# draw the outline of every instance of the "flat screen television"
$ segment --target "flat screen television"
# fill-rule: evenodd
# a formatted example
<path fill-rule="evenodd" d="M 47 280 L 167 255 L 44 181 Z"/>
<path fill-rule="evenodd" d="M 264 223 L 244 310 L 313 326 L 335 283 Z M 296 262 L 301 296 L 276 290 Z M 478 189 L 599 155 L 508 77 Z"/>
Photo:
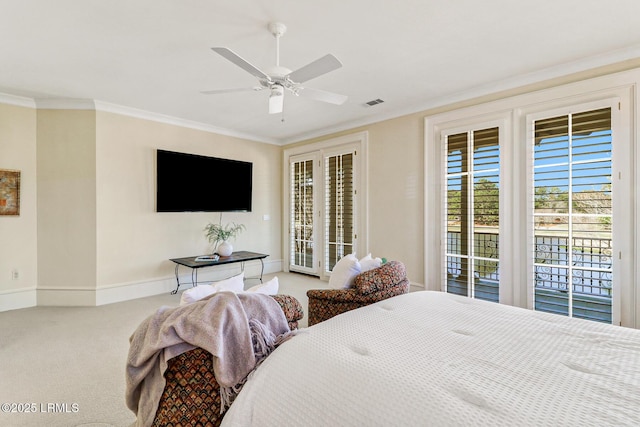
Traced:
<path fill-rule="evenodd" d="M 252 207 L 252 163 L 248 162 L 191 154 L 162 150 L 158 149 L 156 161 L 156 212 L 222 212 L 237 211 L 250 212 Z"/>

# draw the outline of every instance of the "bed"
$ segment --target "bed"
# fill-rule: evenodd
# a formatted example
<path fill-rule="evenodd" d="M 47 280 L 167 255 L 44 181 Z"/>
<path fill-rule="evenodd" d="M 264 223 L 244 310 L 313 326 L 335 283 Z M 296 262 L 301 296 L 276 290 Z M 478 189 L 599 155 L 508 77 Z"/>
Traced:
<path fill-rule="evenodd" d="M 466 298 L 439 292 L 424 291 L 405 294 L 348 312 L 303 330 L 271 354 L 251 376 L 223 419 L 222 426 L 437 426 L 488 425 L 492 426 L 555 425 L 603 426 L 608 425 L 640 425 L 640 331 Z"/>

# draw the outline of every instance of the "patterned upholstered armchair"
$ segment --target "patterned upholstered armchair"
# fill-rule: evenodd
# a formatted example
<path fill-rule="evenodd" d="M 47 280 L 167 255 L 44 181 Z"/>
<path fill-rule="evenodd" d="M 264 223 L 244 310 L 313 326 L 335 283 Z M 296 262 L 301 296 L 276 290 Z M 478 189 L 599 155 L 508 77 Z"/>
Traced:
<path fill-rule="evenodd" d="M 153 427 L 168 426 L 219 426 L 223 418 L 220 410 L 221 404 L 218 384 L 215 379 L 211 354 L 200 348 L 195 348 L 169 360 L 165 376 L 166 384 L 157 409 L 153 423 Z M 287 295 L 274 295 L 273 298 L 279 303 L 292 330 L 298 328 L 298 321 L 303 318 L 304 313 L 300 302 L 294 297 Z"/>
<path fill-rule="evenodd" d="M 345 289 L 321 289 L 309 290 L 307 294 L 309 302 L 308 307 L 308 324 L 311 326 L 347 311 L 371 304 L 409 291 L 409 281 L 406 276 L 406 270 L 404 264 L 398 261 L 391 261 L 379 267 L 366 271 L 356 276 L 352 287 Z"/>

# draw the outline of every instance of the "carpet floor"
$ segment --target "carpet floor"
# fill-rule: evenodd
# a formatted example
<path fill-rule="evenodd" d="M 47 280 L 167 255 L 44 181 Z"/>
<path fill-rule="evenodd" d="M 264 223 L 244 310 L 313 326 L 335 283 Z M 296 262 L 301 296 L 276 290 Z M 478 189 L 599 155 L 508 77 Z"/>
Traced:
<path fill-rule="evenodd" d="M 37 426 L 64 427 L 87 426 L 97 427 L 128 426 L 136 420 L 134 414 L 126 407 L 124 399 L 125 383 L 125 366 L 129 345 L 129 337 L 141 322 L 162 305 L 177 306 L 181 295 L 172 295 L 167 293 L 150 297 L 95 307 L 35 307 L 0 313 L 0 426 Z M 306 311 L 300 327 L 306 327 L 308 301 L 305 293 L 309 289 L 326 288 L 327 283 L 305 275 L 281 272 L 264 276 L 265 281 L 277 275 L 280 285 L 279 293 L 291 295 L 299 299 Z M 249 281 L 246 288 L 256 283 Z"/>

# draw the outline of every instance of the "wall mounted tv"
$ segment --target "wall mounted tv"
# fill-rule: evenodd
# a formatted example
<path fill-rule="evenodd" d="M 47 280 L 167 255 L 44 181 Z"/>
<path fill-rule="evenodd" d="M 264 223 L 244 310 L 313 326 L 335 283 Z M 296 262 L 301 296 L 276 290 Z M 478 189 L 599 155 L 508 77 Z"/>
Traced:
<path fill-rule="evenodd" d="M 156 189 L 157 193 L 156 204 L 156 212 L 217 212 L 240 211 L 250 212 L 252 207 L 252 163 L 248 162 L 169 151 L 158 149 L 156 161 Z"/>

